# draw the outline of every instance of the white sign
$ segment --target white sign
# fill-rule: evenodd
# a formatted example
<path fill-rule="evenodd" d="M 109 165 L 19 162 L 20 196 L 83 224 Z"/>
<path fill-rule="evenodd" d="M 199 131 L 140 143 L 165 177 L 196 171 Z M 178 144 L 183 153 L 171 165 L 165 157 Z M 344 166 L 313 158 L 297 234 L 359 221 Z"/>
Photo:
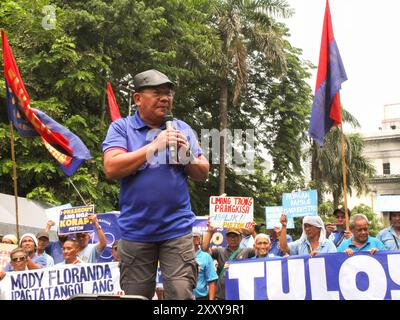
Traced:
<path fill-rule="evenodd" d="M 253 221 L 253 217 L 254 203 L 253 198 L 249 197 L 231 197 L 212 196 L 210 199 L 210 221 L 212 226 L 219 228 L 234 228 L 238 229 L 245 228 L 249 228 Z"/>

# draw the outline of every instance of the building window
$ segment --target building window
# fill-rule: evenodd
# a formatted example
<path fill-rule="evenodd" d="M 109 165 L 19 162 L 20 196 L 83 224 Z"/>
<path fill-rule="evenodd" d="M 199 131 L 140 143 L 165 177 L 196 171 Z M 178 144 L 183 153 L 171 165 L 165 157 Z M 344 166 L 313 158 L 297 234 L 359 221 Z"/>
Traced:
<path fill-rule="evenodd" d="M 390 163 L 383 163 L 383 174 L 386 175 L 390 175 Z"/>

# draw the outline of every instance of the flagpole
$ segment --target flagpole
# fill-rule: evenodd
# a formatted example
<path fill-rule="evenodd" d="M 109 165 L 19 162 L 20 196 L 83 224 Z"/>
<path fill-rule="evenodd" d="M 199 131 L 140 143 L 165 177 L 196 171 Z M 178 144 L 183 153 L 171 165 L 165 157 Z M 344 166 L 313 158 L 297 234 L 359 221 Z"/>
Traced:
<path fill-rule="evenodd" d="M 16 234 L 18 240 L 19 238 L 19 220 L 18 199 L 17 182 L 16 163 L 15 159 L 14 138 L 14 131 L 12 121 L 9 122 L 10 130 L 11 150 L 11 156 L 13 168 L 13 175 L 12 175 L 14 191 L 15 202 L 16 222 Z"/>
<path fill-rule="evenodd" d="M 344 137 L 343 126 L 344 125 L 340 124 L 341 140 L 341 148 L 342 166 L 343 186 L 344 206 L 345 211 L 345 215 L 346 231 L 349 231 L 349 219 L 347 203 L 347 175 L 346 177 L 347 171 L 345 158 L 345 148 Z"/>
<path fill-rule="evenodd" d="M 85 205 L 87 206 L 89 204 L 87 204 L 77 188 L 76 187 L 70 178 L 69 176 L 68 179 L 69 181 L 76 191 Z"/>

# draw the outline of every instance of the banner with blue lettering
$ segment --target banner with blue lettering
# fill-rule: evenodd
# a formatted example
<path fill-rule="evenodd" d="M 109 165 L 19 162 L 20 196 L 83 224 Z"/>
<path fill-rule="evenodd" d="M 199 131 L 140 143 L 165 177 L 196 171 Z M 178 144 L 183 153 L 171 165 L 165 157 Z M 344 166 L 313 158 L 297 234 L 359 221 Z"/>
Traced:
<path fill-rule="evenodd" d="M 318 215 L 318 205 L 317 190 L 309 190 L 311 191 L 306 191 L 287 193 L 282 194 L 282 205 L 284 212 L 287 216 L 289 218 Z"/>
<path fill-rule="evenodd" d="M 97 218 L 100 225 L 105 235 L 107 241 L 107 245 L 98 259 L 98 262 L 110 262 L 114 260 L 111 254 L 111 249 L 114 242 L 120 239 L 121 235 L 120 229 L 117 220 L 119 212 L 111 212 L 109 213 L 103 213 L 97 214 Z M 95 243 L 99 242 L 97 232 L 92 232 L 90 243 Z"/>
<path fill-rule="evenodd" d="M 350 257 L 343 253 L 318 254 L 312 258 L 307 255 L 284 258 L 275 258 L 242 260 L 230 262 L 226 277 L 226 299 L 231 300 L 372 300 L 400 300 L 400 251 L 380 251 L 372 255 L 368 252 L 359 252 Z"/>
<path fill-rule="evenodd" d="M 59 265 L 49 268 L 15 272 L 7 272 L 5 277 L 0 283 L 0 300 L 64 300 L 76 294 L 110 294 L 123 295 L 119 282 L 120 273 L 117 262 L 108 263 L 64 265 Z"/>

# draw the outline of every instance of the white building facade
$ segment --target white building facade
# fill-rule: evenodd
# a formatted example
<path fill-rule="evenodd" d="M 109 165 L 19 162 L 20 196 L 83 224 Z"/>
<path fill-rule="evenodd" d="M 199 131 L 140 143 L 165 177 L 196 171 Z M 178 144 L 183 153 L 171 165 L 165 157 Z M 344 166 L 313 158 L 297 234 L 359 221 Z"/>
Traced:
<path fill-rule="evenodd" d="M 370 181 L 370 192 L 360 197 L 351 197 L 348 202 L 350 207 L 363 203 L 372 207 L 373 211 L 377 213 L 382 213 L 383 217 L 383 221 L 385 225 L 389 225 L 389 212 L 400 212 L 400 104 L 384 105 L 384 118 L 382 122 L 382 126 L 378 132 L 366 134 L 362 134 L 365 144 L 364 155 L 369 159 L 376 169 L 376 175 Z"/>

